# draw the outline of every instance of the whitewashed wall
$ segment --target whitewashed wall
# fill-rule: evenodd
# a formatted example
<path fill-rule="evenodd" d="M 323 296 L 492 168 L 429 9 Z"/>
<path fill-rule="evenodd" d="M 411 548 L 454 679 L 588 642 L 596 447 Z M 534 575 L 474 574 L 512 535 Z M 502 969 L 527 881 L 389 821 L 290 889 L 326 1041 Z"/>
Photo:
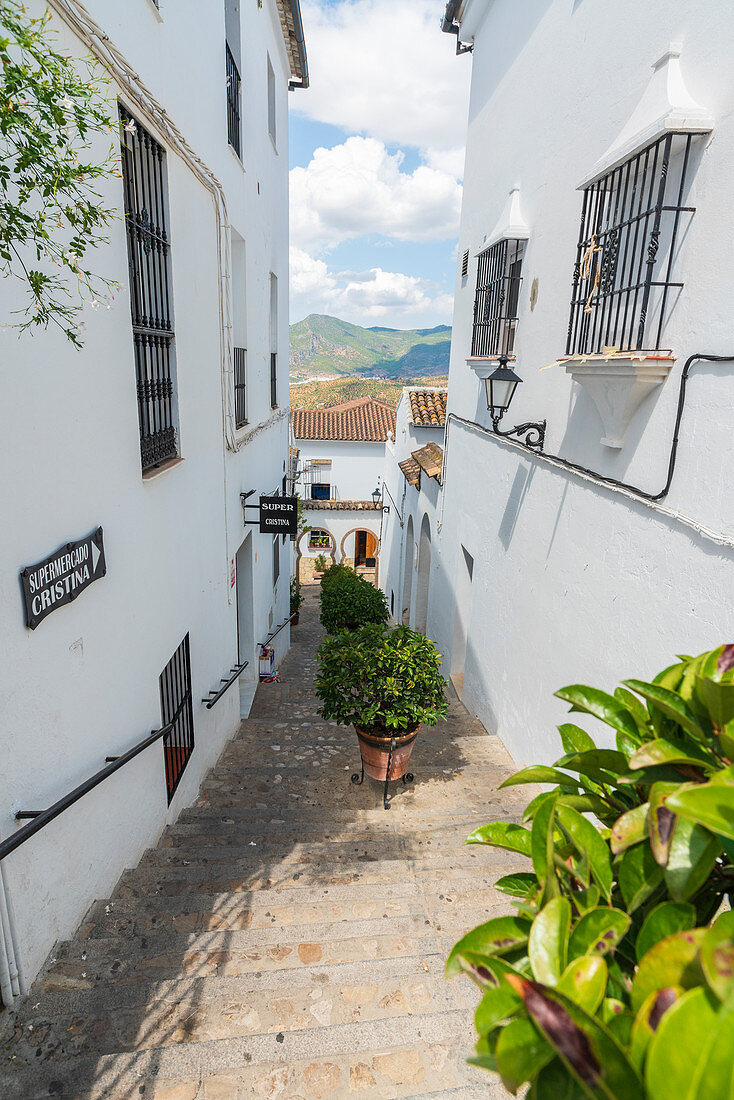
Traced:
<path fill-rule="evenodd" d="M 371 500 L 373 491 L 378 484 L 383 468 L 385 446 L 383 442 L 323 440 L 303 440 L 296 438 L 294 443 L 300 450 L 299 465 L 301 469 L 312 459 L 330 459 L 332 463 L 331 472 L 331 498 L 338 500 Z M 305 485 L 301 490 L 305 496 L 309 489 Z"/>
<path fill-rule="evenodd" d="M 150 748 L 3 862 L 20 932 L 23 969 L 31 980 L 55 941 L 71 934 L 93 899 L 108 896 L 124 867 L 132 865 L 196 793 L 202 778 L 240 722 L 236 687 L 209 712 L 199 703 L 237 658 L 236 608 L 229 578 L 232 559 L 246 534 L 238 494 L 251 488 L 268 492 L 281 484 L 288 441 L 284 415 L 235 454 L 224 452 L 216 227 L 212 197 L 174 152 L 167 156 L 181 453 L 184 462 L 145 482 L 141 479 L 132 338 L 127 288 L 108 309 L 86 310 L 85 350 L 78 352 L 52 331 L 18 339 L 5 332 L 0 350 L 5 398 L 0 404 L 0 446 L 2 453 L 0 559 L 0 837 L 13 832 L 15 810 L 44 808 L 162 723 L 157 678 L 186 632 L 190 633 L 196 747 L 171 805 L 167 809 L 161 744 Z M 268 312 L 270 271 L 279 277 L 280 410 L 287 410 L 287 58 L 273 0 L 242 5 L 244 135 L 242 164 L 227 145 L 224 56 L 224 4 L 161 0 L 160 18 L 150 0 L 86 0 L 89 8 L 224 187 L 232 225 L 246 244 L 246 294 L 233 304 L 248 340 L 250 430 L 270 416 Z M 70 605 L 55 612 L 32 632 L 24 626 L 18 571 L 99 525 L 104 527 L 108 574 Z M 271 540 L 254 529 L 253 630 L 255 638 L 288 615 L 288 545 L 282 549 L 281 578 L 273 593 Z M 94 260 L 99 271 L 128 285 L 125 229 L 122 217 L 111 227 L 110 244 Z M 267 134 L 266 53 L 278 74 L 278 151 Z M 104 204 L 123 210 L 121 179 L 99 184 Z M 57 18 L 61 46 L 81 55 L 85 48 Z M 13 302 L 3 286 L 0 305 L 3 315 Z M 276 640 L 280 654 L 288 645 L 287 629 Z M 28 0 L 30 12 L 43 12 L 41 0 Z"/>
<path fill-rule="evenodd" d="M 681 0 L 619 1 L 534 0 L 519 7 L 513 0 L 473 0 L 461 36 L 476 33 L 473 58 L 457 58 L 473 70 L 459 255 L 468 248 L 472 256 L 468 280 L 457 279 L 449 389 L 449 411 L 488 425 L 483 389 L 464 361 L 470 349 L 476 254 L 501 214 L 511 187 L 520 187 L 523 214 L 531 232 L 524 264 L 517 340 L 518 372 L 524 379 L 504 424 L 548 418 L 546 451 L 655 492 L 665 483 L 682 364 L 694 352 L 734 354 L 734 328 L 731 317 L 734 277 L 729 259 L 732 224 L 730 185 L 734 163 L 734 95 L 729 75 L 734 12 L 728 5 Z M 434 554 L 428 628 L 442 649 L 450 655 L 456 609 L 456 575 L 463 545 L 475 560 L 463 701 L 508 744 L 519 763 L 558 755 L 555 727 L 567 710 L 552 694 L 561 685 L 583 681 L 611 690 L 623 676 L 650 677 L 681 652 L 696 652 L 733 638 L 734 612 L 731 601 L 734 494 L 727 464 L 734 413 L 734 367 L 700 365 L 691 376 L 675 477 L 665 505 L 690 523 L 587 482 L 453 422 L 448 429 L 445 489 L 434 527 L 441 553 Z M 691 168 L 690 203 L 698 208 L 682 238 L 674 275 L 686 283 L 662 337 L 678 358 L 670 378 L 636 412 L 620 451 L 603 447 L 599 417 L 585 393 L 558 366 L 538 371 L 564 353 L 581 199 L 576 187 L 618 135 L 643 94 L 656 60 L 676 41 L 682 45 L 681 68 L 691 95 L 714 114 L 716 125 Z M 537 305 L 531 311 L 528 293 L 537 278 Z M 709 527 L 716 537 L 697 532 L 697 525 Z"/>

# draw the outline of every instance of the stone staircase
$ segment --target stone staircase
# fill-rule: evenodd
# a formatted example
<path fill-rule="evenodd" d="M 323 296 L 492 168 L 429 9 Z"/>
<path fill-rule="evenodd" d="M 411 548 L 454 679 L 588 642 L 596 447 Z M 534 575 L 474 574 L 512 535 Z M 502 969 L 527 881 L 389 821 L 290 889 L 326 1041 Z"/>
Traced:
<path fill-rule="evenodd" d="M 528 793 L 495 790 L 514 765 L 501 744 L 453 698 L 449 723 L 421 732 L 411 764 L 417 776 L 414 785 L 391 784 L 391 809 L 382 810 L 381 784 L 349 782 L 360 761 L 355 735 L 319 718 L 313 688 L 319 631 L 315 590 L 308 592 L 280 684 L 260 685 L 251 713 L 204 782 L 198 799 L 144 856 L 138 868 L 124 872 L 113 898 L 95 904 L 73 940 L 59 946 L 15 1017 L 5 1020 L 1 1100 L 132 1098 L 151 1100 L 203 1100 L 457 1097 L 466 1100 L 507 1095 L 493 1079 L 464 1063 L 474 1044 L 472 1017 L 479 996 L 466 979 L 444 980 L 443 959 L 456 938 L 471 926 L 507 909 L 506 899 L 493 890 L 494 879 L 519 865 L 511 854 L 462 844 L 467 833 L 488 818 L 517 819 Z"/>

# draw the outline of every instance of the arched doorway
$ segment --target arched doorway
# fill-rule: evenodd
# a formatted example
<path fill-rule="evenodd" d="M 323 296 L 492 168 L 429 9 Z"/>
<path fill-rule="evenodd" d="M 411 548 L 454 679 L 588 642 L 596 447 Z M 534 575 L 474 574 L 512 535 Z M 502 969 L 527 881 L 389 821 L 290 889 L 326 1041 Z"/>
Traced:
<path fill-rule="evenodd" d="M 431 559 L 431 543 L 430 524 L 426 513 L 422 521 L 419 541 L 418 570 L 416 601 L 415 628 L 418 632 L 425 634 L 427 623 Z"/>
<path fill-rule="evenodd" d="M 341 540 L 340 549 L 340 560 L 354 567 L 359 574 L 376 586 L 378 582 L 379 554 L 379 544 L 377 536 L 374 532 L 364 528 L 356 528 L 347 531 Z M 353 536 L 353 543 L 347 542 Z"/>
<path fill-rule="evenodd" d="M 407 525 L 405 541 L 401 609 L 401 621 L 403 625 L 410 625 L 414 550 L 414 536 L 413 519 L 410 515 Z"/>

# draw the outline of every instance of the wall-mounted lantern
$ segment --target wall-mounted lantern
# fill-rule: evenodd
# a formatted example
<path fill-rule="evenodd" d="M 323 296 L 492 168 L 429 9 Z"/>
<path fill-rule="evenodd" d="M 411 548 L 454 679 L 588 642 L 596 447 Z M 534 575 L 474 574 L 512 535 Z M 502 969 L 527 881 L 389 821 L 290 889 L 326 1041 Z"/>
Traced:
<path fill-rule="evenodd" d="M 390 513 L 390 507 L 382 504 L 382 488 L 378 485 L 372 492 L 371 494 L 375 508 L 381 507 L 382 513 Z"/>
<path fill-rule="evenodd" d="M 522 380 L 508 364 L 508 356 L 500 356 L 497 367 L 484 379 L 488 409 L 491 415 L 494 432 L 501 436 L 517 436 L 526 447 L 542 449 L 547 421 L 523 423 L 505 431 L 501 430 L 499 425 L 512 400 L 518 385 Z"/>

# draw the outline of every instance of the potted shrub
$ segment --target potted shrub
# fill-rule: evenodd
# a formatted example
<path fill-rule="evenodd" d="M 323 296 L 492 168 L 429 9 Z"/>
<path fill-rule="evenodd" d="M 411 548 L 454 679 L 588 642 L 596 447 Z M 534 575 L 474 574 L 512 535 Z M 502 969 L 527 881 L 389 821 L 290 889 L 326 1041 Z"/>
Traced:
<path fill-rule="evenodd" d="M 494 888 L 513 897 L 517 915 L 497 917 L 465 934 L 448 955 L 447 974 L 468 973 L 483 994 L 475 1018 L 479 1038 L 472 1063 L 498 1073 L 513 1094 L 529 1082 L 532 1100 L 603 1098 L 607 1100 L 729 1100 L 734 1091 L 734 914 L 730 910 L 734 880 L 734 644 L 692 658 L 685 656 L 650 682 L 631 678 L 611 694 L 585 685 L 571 685 L 555 693 L 576 711 L 600 720 L 613 729 L 616 748 L 598 748 L 585 730 L 569 722 L 559 727 L 564 754 L 552 767 L 541 765 L 522 769 L 502 785 L 540 783 L 551 786 L 529 802 L 521 825 L 501 820 L 477 828 L 466 842 L 503 848 L 529 858 L 530 868 L 499 878 Z"/>
<path fill-rule="evenodd" d="M 290 587 L 290 601 L 291 623 L 292 626 L 298 625 L 299 619 L 299 611 L 302 601 L 301 587 L 297 577 L 295 576 L 291 578 Z"/>
<path fill-rule="evenodd" d="M 357 581 L 359 578 L 355 570 L 350 566 L 343 563 L 336 563 L 332 562 L 325 570 L 321 578 L 321 583 L 322 589 L 332 582 L 341 581 Z"/>
<path fill-rule="evenodd" d="M 327 632 L 331 633 L 345 629 L 355 629 L 367 623 L 385 624 L 389 616 L 386 598 L 382 591 L 363 579 L 345 572 L 328 576 L 329 570 L 322 580 L 321 599 L 321 621 Z M 340 570 L 348 567 L 334 566 L 331 570 Z"/>
<path fill-rule="evenodd" d="M 441 656 L 430 639 L 403 626 L 391 629 L 379 623 L 366 625 L 355 631 L 344 631 L 329 636 L 319 648 L 320 667 L 316 680 L 316 691 L 321 701 L 323 718 L 345 725 L 353 725 L 358 737 L 365 774 L 379 780 L 398 779 L 405 775 L 416 736 L 422 723 L 433 725 L 446 716 L 445 682 L 440 673 Z M 388 776 L 388 761 L 393 737 L 394 741 Z"/>
<path fill-rule="evenodd" d="M 327 560 L 324 553 L 319 553 L 314 560 L 314 578 L 319 579 L 326 570 L 327 568 Z"/>

